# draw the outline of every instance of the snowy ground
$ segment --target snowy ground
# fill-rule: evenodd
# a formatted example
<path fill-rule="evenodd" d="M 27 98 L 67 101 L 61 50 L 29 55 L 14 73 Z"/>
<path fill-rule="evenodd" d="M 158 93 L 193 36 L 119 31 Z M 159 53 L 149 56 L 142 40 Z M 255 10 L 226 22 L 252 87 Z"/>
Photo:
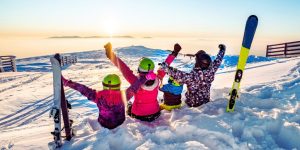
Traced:
<path fill-rule="evenodd" d="M 90 102 L 84 97 L 73 90 L 66 88 L 66 97 L 72 103 L 71 118 L 75 120 L 77 135 L 69 142 L 65 142 L 63 149 L 168 149 L 300 149 L 300 58 L 281 59 L 279 60 L 250 56 L 242 82 L 241 94 L 236 106 L 234 114 L 225 112 L 225 108 L 227 104 L 227 96 L 233 80 L 237 56 L 226 56 L 222 68 L 218 72 L 211 90 L 211 102 L 198 108 L 189 108 L 185 106 L 181 109 L 170 112 L 164 110 L 161 117 L 152 123 L 143 122 L 127 117 L 123 125 L 113 130 L 101 128 L 95 132 L 92 128 L 98 113 L 96 105 Z M 18 73 L 0 73 L 0 149 L 48 149 L 47 143 L 53 140 L 50 133 L 53 129 L 53 120 L 48 117 L 52 103 L 53 93 L 51 68 L 48 56 L 18 60 Z M 79 62 L 75 65 L 65 67 L 63 72 L 64 76 L 73 80 L 87 85 L 98 90 L 102 89 L 101 81 L 104 75 L 111 73 L 121 74 L 105 57 L 103 51 L 93 51 L 81 53 L 72 53 L 79 56 Z M 151 57 L 157 63 L 163 60 L 169 51 L 149 49 L 141 46 L 120 48 L 117 53 L 136 71 L 138 60 L 144 56 Z M 183 70 L 190 70 L 193 63 L 188 57 L 179 56 L 173 65 Z M 128 88 L 128 83 L 123 78 L 122 89 Z M 162 98 L 161 92 L 158 98 Z"/>

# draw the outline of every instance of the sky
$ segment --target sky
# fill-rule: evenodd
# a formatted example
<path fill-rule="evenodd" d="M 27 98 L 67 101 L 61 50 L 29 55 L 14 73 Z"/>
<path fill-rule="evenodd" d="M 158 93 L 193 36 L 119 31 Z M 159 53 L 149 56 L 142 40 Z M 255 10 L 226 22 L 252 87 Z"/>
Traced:
<path fill-rule="evenodd" d="M 34 53 L 41 48 L 41 42 L 45 45 L 56 45 L 55 42 L 64 43 L 60 41 L 42 42 L 39 40 L 57 36 L 78 36 L 82 37 L 97 36 L 130 36 L 134 38 L 169 38 L 165 45 L 156 40 L 154 40 L 152 45 L 142 40 L 123 40 L 127 42 L 116 43 L 116 46 L 143 45 L 154 48 L 171 49 L 170 43 L 181 43 L 186 44 L 189 49 L 193 49 L 192 53 L 197 49 L 203 48 L 206 49 L 212 49 L 216 47 L 216 43 L 224 43 L 231 49 L 233 54 L 238 53 L 241 44 L 244 27 L 247 17 L 253 14 L 257 15 L 259 19 L 259 23 L 253 44 L 254 54 L 263 55 L 267 44 L 271 44 L 292 41 L 300 40 L 300 1 L 294 0 L 283 1 L 281 0 L 229 0 L 225 1 L 217 0 L 212 0 L 208 1 L 202 0 L 154 0 L 148 1 L 144 0 L 140 1 L 136 0 L 112 0 L 108 1 L 100 0 L 51 0 L 46 1 L 34 0 L 0 0 L 0 49 L 1 53 L 5 54 L 9 53 L 21 56 L 27 56 L 24 54 L 36 55 L 44 53 Z M 84 44 L 80 42 L 67 42 L 65 39 L 65 44 L 60 47 L 51 47 L 65 51 L 77 50 L 75 47 L 88 50 L 102 48 L 102 42 L 90 42 L 91 46 L 83 46 L 88 44 L 88 42 Z M 191 41 L 187 42 L 186 38 L 194 38 L 194 43 Z M 46 53 L 52 53 L 51 49 L 43 52 Z"/>

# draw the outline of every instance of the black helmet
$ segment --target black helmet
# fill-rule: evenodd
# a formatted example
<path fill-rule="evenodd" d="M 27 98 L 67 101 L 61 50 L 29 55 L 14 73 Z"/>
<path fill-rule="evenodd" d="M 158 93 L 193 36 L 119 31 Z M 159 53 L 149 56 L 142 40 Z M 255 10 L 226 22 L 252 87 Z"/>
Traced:
<path fill-rule="evenodd" d="M 210 67 L 211 61 L 212 61 L 210 56 L 204 51 L 203 50 L 199 50 L 195 55 L 196 57 L 196 61 L 195 68 L 201 68 L 199 69 L 204 70 L 208 69 L 209 65 Z"/>

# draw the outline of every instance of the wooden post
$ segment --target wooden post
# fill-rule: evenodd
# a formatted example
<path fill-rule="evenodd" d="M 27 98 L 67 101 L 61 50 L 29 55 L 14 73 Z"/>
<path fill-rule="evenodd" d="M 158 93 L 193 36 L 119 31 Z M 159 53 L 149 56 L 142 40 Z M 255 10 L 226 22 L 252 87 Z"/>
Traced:
<path fill-rule="evenodd" d="M 71 56 L 68 56 L 67 60 L 68 64 L 71 64 Z"/>
<path fill-rule="evenodd" d="M 16 61 L 16 57 L 14 56 L 11 57 L 12 67 L 14 72 L 17 72 Z"/>
<path fill-rule="evenodd" d="M 268 55 L 269 45 L 267 45 L 266 52 L 266 57 L 268 57 Z"/>
<path fill-rule="evenodd" d="M 67 58 L 67 56 L 64 57 L 65 65 L 68 65 Z"/>
<path fill-rule="evenodd" d="M 0 57 L 0 72 L 4 72 L 3 64 L 2 63 L 2 57 Z"/>
<path fill-rule="evenodd" d="M 60 65 L 63 66 L 64 66 L 63 57 L 64 56 L 60 55 L 60 59 L 61 61 Z M 58 54 L 58 53 L 57 52 L 57 54 Z"/>
<path fill-rule="evenodd" d="M 75 56 L 73 54 L 72 59 L 72 64 L 75 64 Z"/>
<path fill-rule="evenodd" d="M 287 43 L 283 44 L 285 45 L 284 50 L 284 55 L 286 59 L 287 51 Z"/>

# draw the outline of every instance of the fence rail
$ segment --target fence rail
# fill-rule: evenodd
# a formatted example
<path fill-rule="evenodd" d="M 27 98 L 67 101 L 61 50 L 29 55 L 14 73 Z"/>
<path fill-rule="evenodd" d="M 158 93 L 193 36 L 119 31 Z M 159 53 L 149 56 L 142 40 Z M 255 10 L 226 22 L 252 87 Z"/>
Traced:
<path fill-rule="evenodd" d="M 77 56 L 72 55 L 68 55 L 66 56 L 61 56 L 61 65 L 63 66 L 71 64 L 73 64 L 77 63 Z"/>
<path fill-rule="evenodd" d="M 185 57 L 190 57 L 190 59 L 193 57 L 195 57 L 195 54 L 184 54 Z"/>
<path fill-rule="evenodd" d="M 282 43 L 279 44 L 267 45 L 266 53 L 266 57 L 286 58 L 300 56 L 300 41 L 296 41 L 292 42 Z"/>
<path fill-rule="evenodd" d="M 17 72 L 16 61 L 16 56 L 13 56 L 9 55 L 7 56 L 0 56 L 0 72 L 8 72 L 10 71 Z"/>

